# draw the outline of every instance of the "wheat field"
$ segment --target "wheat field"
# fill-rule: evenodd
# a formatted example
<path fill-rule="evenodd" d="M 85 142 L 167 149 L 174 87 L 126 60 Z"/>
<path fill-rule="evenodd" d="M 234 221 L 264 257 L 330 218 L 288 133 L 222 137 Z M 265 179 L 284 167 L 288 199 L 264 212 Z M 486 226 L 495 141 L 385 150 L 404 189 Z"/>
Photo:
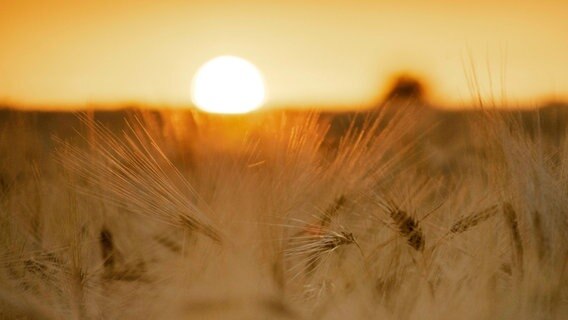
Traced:
<path fill-rule="evenodd" d="M 187 111 L 130 111 L 106 118 L 102 112 L 55 116 L 4 111 L 0 136 L 0 315 L 4 319 L 566 319 L 568 315 L 568 147 L 564 113 L 539 111 L 511 112 L 484 110 L 458 112 L 440 111 L 407 104 L 395 104 L 364 113 L 335 116 L 320 112 L 265 112 L 243 116 L 216 116 Z"/>

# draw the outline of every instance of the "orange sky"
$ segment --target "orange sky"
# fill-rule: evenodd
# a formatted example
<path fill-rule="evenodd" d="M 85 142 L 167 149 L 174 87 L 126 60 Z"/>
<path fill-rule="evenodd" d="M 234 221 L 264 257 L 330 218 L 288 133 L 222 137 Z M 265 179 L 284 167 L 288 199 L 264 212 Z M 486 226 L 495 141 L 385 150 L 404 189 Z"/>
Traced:
<path fill-rule="evenodd" d="M 432 90 L 432 99 L 443 104 L 463 104 L 471 98 L 463 63 L 472 57 L 483 94 L 494 93 L 499 99 L 503 82 L 509 102 L 531 102 L 543 98 L 568 99 L 568 1 L 537 0 L 497 1 L 480 0 L 336 1 L 298 0 L 276 1 L 216 1 L 83 0 L 0 0 L 0 100 L 28 104 L 70 104 L 131 102 L 177 104 L 190 104 L 190 80 L 199 65 L 217 55 L 228 54 L 241 56 L 256 64 L 264 74 L 268 89 L 268 102 L 273 105 L 308 104 L 329 105 L 364 104 L 374 99 L 392 74 L 409 70 L 427 79 Z"/>

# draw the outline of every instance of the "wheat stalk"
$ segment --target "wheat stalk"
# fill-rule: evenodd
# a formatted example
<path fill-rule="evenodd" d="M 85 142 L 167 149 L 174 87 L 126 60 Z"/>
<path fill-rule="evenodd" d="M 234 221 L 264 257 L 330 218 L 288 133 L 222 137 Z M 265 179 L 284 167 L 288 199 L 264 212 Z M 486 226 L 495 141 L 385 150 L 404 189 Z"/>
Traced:
<path fill-rule="evenodd" d="M 490 207 L 483 210 L 460 219 L 451 226 L 450 231 L 452 233 L 457 234 L 465 232 L 485 221 L 494 216 L 498 211 L 498 205 L 494 205 Z"/>
<path fill-rule="evenodd" d="M 328 227 L 331 222 L 336 216 L 340 210 L 345 204 L 347 202 L 347 198 L 343 195 L 340 195 L 340 196 L 336 198 L 334 202 L 325 210 L 321 218 L 320 226 L 324 227 Z"/>
<path fill-rule="evenodd" d="M 408 245 L 417 251 L 423 251 L 425 244 L 425 237 L 418 221 L 403 210 L 402 210 L 391 200 L 385 200 L 377 202 L 377 203 L 382 209 L 386 211 L 392 220 L 397 230 L 402 237 L 406 239 Z"/>
<path fill-rule="evenodd" d="M 536 238 L 537 252 L 538 256 L 541 261 L 547 257 L 549 253 L 549 243 L 547 238 L 543 230 L 543 226 L 541 217 L 541 213 L 536 209 L 532 214 L 532 220 L 533 224 L 534 234 Z"/>
<path fill-rule="evenodd" d="M 291 277 L 293 279 L 304 272 L 308 275 L 313 274 L 320 262 L 331 253 L 343 246 L 353 244 L 358 245 L 352 233 L 343 231 L 338 232 L 316 224 L 306 224 L 303 228 L 303 232 L 291 238 L 289 242 L 289 246 L 284 251 L 284 258 L 289 259 L 298 258 L 302 261 L 288 271 L 294 271 L 299 269 L 295 276 Z"/>
<path fill-rule="evenodd" d="M 127 121 L 128 130 L 124 131 L 122 137 L 117 136 L 99 123 L 90 124 L 96 139 L 92 154 L 77 147 L 60 141 L 63 146 L 57 157 L 67 169 L 83 177 L 88 181 L 94 183 L 97 188 L 90 188 L 78 189 L 84 193 L 102 198 L 132 212 L 151 217 L 171 225 L 184 228 L 201 233 L 217 242 L 221 242 L 221 232 L 214 226 L 209 218 L 195 203 L 199 196 L 182 174 L 169 160 L 149 134 L 142 126 L 140 122 L 135 126 Z"/>
<path fill-rule="evenodd" d="M 506 201 L 503 205 L 503 213 L 507 227 L 509 231 L 513 245 L 513 255 L 516 265 L 519 269 L 522 275 L 523 250 L 523 248 L 521 236 L 519 231 L 517 214 L 511 204 Z"/>

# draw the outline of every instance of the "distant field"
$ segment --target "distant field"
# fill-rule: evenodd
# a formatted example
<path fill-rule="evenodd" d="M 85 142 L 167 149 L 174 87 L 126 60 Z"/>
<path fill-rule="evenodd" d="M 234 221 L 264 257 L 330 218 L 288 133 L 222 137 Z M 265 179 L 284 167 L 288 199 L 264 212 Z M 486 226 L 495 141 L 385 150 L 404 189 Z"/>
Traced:
<path fill-rule="evenodd" d="M 529 111 L 444 111 L 406 103 L 389 105 L 366 112 L 337 114 L 308 111 L 277 111 L 238 116 L 215 116 L 186 111 L 126 111 L 83 113 L 0 111 L 0 318 L 8 319 L 567 319 L 568 305 L 568 107 L 555 106 Z"/>

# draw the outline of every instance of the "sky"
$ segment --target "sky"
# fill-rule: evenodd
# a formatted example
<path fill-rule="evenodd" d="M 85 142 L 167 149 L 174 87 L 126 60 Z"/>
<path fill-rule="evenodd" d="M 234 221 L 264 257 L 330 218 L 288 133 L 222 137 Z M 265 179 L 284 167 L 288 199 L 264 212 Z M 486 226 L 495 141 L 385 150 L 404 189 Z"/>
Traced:
<path fill-rule="evenodd" d="M 505 99 L 509 104 L 568 99 L 568 1 L 538 0 L 467 1 L 463 0 L 332 1 L 310 0 L 297 1 L 225 0 L 190 1 L 106 0 L 0 0 L 0 101 L 31 106 L 135 103 L 177 105 L 190 105 L 191 80 L 199 66 L 215 56 L 230 54 L 242 57 L 252 62 L 261 70 L 267 85 L 267 104 L 277 106 L 359 106 L 371 103 L 380 97 L 394 74 L 410 73 L 424 79 L 430 89 L 429 98 L 440 105 L 465 106 L 472 100 L 472 78 L 476 79 L 479 90 L 484 98 Z"/>

